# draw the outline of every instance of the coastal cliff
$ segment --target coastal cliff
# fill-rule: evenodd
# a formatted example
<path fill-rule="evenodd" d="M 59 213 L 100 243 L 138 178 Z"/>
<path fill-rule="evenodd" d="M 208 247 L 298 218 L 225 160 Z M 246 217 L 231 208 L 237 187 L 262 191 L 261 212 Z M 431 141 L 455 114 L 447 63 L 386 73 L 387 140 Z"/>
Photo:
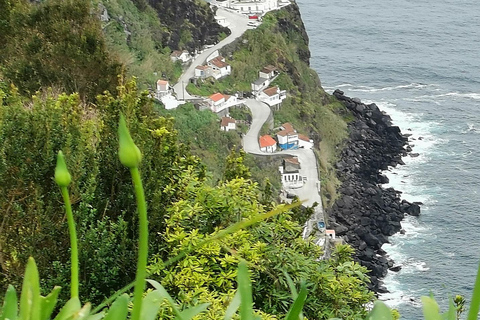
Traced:
<path fill-rule="evenodd" d="M 401 157 L 411 150 L 407 143 L 408 138 L 402 134 L 397 126 L 392 125 L 390 117 L 384 113 L 374 104 L 366 105 L 358 99 L 346 97 L 342 91 L 337 90 L 332 94 L 345 105 L 354 116 L 355 120 L 349 123 L 349 138 L 341 154 L 336 166 L 342 184 L 340 190 L 341 196 L 328 211 L 329 225 L 336 230 L 336 234 L 343 237 L 345 241 L 354 247 L 356 251 L 355 258 L 364 266 L 370 270 L 371 283 L 370 288 L 378 293 L 386 291 L 380 279 L 386 275 L 388 270 L 394 267 L 393 261 L 389 259 L 381 248 L 383 244 L 389 242 L 387 237 L 401 231 L 401 222 L 405 214 L 419 215 L 420 208 L 418 203 L 411 203 L 401 199 L 401 192 L 391 188 L 383 189 L 382 184 L 387 183 L 389 179 L 380 173 L 390 167 L 404 164 Z"/>

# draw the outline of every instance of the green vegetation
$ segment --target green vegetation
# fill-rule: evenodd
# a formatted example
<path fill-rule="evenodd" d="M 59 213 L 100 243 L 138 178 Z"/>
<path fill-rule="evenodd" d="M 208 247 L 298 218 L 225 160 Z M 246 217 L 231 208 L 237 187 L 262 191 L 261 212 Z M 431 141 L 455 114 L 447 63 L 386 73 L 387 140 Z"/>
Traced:
<path fill-rule="evenodd" d="M 211 77 L 203 80 L 199 79 L 197 80 L 197 84 L 188 83 L 187 90 L 190 94 L 202 96 L 209 96 L 212 94 L 219 92 L 232 95 L 238 92 L 246 92 L 251 90 L 251 86 L 250 82 L 237 80 L 236 76 L 228 76 L 218 81 Z"/>
<path fill-rule="evenodd" d="M 277 85 L 288 92 L 288 97 L 282 104 L 281 108 L 275 112 L 275 127 L 289 121 L 299 132 L 307 135 L 316 142 L 315 146 L 319 152 L 319 160 L 322 173 L 322 198 L 326 207 L 332 204 L 337 196 L 337 189 L 339 182 L 333 165 L 347 135 L 347 123 L 351 118 L 346 108 L 324 92 L 317 75 L 308 65 L 308 59 L 309 55 L 307 39 L 297 8 L 287 7 L 283 9 L 269 13 L 264 17 L 262 25 L 256 29 L 248 31 L 237 41 L 223 50 L 224 56 L 231 57 L 232 72 L 231 76 L 216 82 L 205 81 L 202 85 L 195 88 L 199 94 L 205 94 L 217 91 L 224 92 L 228 90 L 242 90 L 231 83 L 233 79 L 244 87 L 257 79 L 259 70 L 268 65 L 276 66 L 280 74 L 271 85 Z M 262 130 L 262 134 L 271 133 L 267 125 Z"/>
<path fill-rule="evenodd" d="M 90 1 L 85 0 L 73 1 L 49 0 L 36 5 L 23 0 L 19 1 L 7 1 L 2 4 L 0 22 L 2 46 L 0 46 L 0 63 L 3 74 L 8 81 L 14 83 L 23 95 L 31 95 L 42 88 L 52 87 L 70 93 L 79 92 L 82 99 L 93 101 L 94 97 L 106 90 L 114 93 L 117 80 L 117 76 L 121 71 L 120 66 L 111 56 L 105 46 L 98 19 L 90 14 Z"/>
<path fill-rule="evenodd" d="M 366 286 L 366 270 L 350 260 L 316 260 L 322 254 L 315 244 L 301 239 L 301 226 L 288 211 L 245 229 L 236 230 L 214 242 L 203 242 L 231 225 L 265 216 L 267 208 L 276 208 L 270 196 L 263 196 L 259 186 L 248 178 L 250 174 L 242 154 L 232 153 L 227 157 L 225 178 L 217 183 L 207 183 L 204 167 L 179 141 L 172 119 L 158 117 L 146 93 L 137 93 L 135 81 L 118 86 L 119 98 L 107 94 L 99 96 L 95 110 L 83 104 L 77 95 L 55 95 L 48 92 L 24 103 L 14 94 L 5 100 L 0 115 L 0 138 L 2 147 L 0 173 L 1 185 L 0 204 L 3 216 L 0 244 L 2 248 L 2 270 L 1 287 L 4 291 L 9 283 L 20 284 L 22 271 L 29 256 L 35 255 L 42 275 L 42 287 L 48 288 L 69 283 L 68 239 L 57 187 L 51 178 L 57 150 L 63 150 L 72 180 L 70 187 L 72 210 L 77 220 L 80 238 L 78 245 L 79 267 L 79 298 L 97 303 L 132 281 L 135 276 L 134 261 L 138 251 L 134 241 L 140 221 L 134 215 L 136 205 L 128 186 L 129 174 L 117 161 L 117 125 L 120 111 L 124 113 L 142 156 L 141 171 L 149 206 L 149 230 L 151 237 L 148 262 L 152 279 L 162 284 L 182 306 L 210 303 L 207 319 L 221 319 L 234 293 L 237 263 L 242 259 L 247 260 L 252 271 L 253 301 L 263 317 L 286 315 L 291 297 L 283 272 L 290 274 L 295 282 L 305 279 L 312 296 L 306 300 L 305 316 L 324 318 L 334 315 L 353 318 L 365 314 L 364 305 L 373 298 Z M 127 165 L 137 165 L 139 157 L 132 164 L 128 155 L 120 159 Z M 165 309 L 162 318 L 172 318 L 171 311 Z M 183 252 L 190 252 L 178 261 L 174 258 Z M 61 302 L 68 299 L 63 293 L 59 295 Z"/>
<path fill-rule="evenodd" d="M 221 28 L 203 37 L 211 27 L 212 14 L 203 1 L 144 0 L 76 1 L 45 0 L 40 2 L 0 0 L 0 104 L 0 290 L 6 292 L 0 312 L 0 319 L 59 319 L 126 319 L 131 311 L 131 319 L 304 319 L 390 319 L 396 314 L 379 302 L 368 315 L 366 308 L 375 298 L 368 288 L 367 269 L 352 261 L 352 247 L 341 245 L 334 248 L 330 258 L 321 260 L 323 251 L 308 239 L 301 238 L 303 224 L 313 209 L 300 209 L 297 202 L 288 206 L 275 202 L 279 185 L 276 159 L 260 159 L 241 152 L 239 132 L 220 132 L 218 117 L 209 111 L 197 111 L 191 103 L 168 111 L 153 103 L 147 92 L 139 92 L 137 87 L 152 88 L 157 78 L 178 79 L 182 66 L 169 60 L 171 49 L 196 48 L 206 42 L 226 36 Z M 308 66 L 308 46 L 297 10 L 288 7 L 266 16 L 261 27 L 250 31 L 223 53 L 234 67 L 232 76 L 216 82 L 206 81 L 188 89 L 202 93 L 248 91 L 263 65 L 273 64 L 282 72 L 274 83 L 289 91 L 289 96 L 275 116 L 277 124 L 289 121 L 299 130 L 319 142 L 325 205 L 334 201 L 337 182 L 332 165 L 346 135 L 346 124 L 351 117 L 342 106 L 322 91 L 318 77 Z M 423 298 L 426 319 L 457 319 L 464 309 L 465 299 L 457 296 L 450 304 L 447 314 L 441 316 L 434 298 Z M 475 320 L 480 304 L 480 280 L 478 276 L 468 320 Z M 101 23 L 94 17 L 101 4 L 107 9 L 110 19 Z M 236 108 L 231 115 L 247 121 L 249 114 Z M 125 81 L 122 66 L 127 75 L 140 75 L 139 85 L 135 80 Z M 19 300 L 14 288 L 23 287 Z"/>

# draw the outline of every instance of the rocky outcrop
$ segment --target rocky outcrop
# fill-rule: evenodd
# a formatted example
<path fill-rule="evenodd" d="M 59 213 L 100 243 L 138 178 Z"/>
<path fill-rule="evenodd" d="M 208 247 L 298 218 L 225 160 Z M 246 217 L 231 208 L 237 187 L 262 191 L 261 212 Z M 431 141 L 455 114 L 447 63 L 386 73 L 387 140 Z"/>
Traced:
<path fill-rule="evenodd" d="M 388 237 L 400 231 L 401 227 L 400 221 L 404 218 L 404 214 L 418 215 L 420 211 L 419 203 L 410 203 L 400 198 L 402 193 L 391 188 L 384 189 L 380 185 L 389 181 L 381 172 L 389 167 L 403 164 L 402 158 L 410 149 L 407 143 L 408 137 L 403 135 L 398 127 L 392 125 L 391 118 L 380 110 L 375 104 L 364 105 L 359 99 L 346 97 L 342 91 L 336 90 L 333 95 L 339 100 L 351 111 L 355 118 L 349 125 L 350 139 L 342 153 L 340 159 L 336 165 L 342 184 L 340 190 L 342 195 L 328 211 L 329 227 L 336 230 L 337 235 L 341 236 L 356 249 L 356 260 L 371 271 L 371 289 L 379 293 L 386 291 L 380 279 L 385 276 L 389 268 L 393 268 L 394 264 L 380 247 L 388 241 Z"/>
<path fill-rule="evenodd" d="M 220 26 L 215 20 L 214 15 L 208 3 L 204 2 L 187 0 L 148 0 L 148 3 L 156 10 L 162 26 L 161 39 L 163 47 L 167 46 L 173 49 L 187 49 L 192 52 L 196 49 L 198 49 L 207 44 L 214 44 L 218 42 L 220 33 L 230 34 L 231 32 L 228 28 Z"/>

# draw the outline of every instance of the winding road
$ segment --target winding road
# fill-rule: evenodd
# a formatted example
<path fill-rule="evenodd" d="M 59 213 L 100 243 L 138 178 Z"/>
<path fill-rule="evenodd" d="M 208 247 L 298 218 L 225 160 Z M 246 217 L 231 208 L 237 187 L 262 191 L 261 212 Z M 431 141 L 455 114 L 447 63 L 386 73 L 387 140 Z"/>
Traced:
<path fill-rule="evenodd" d="M 243 138 L 243 147 L 246 152 L 257 155 L 268 156 L 281 154 L 294 156 L 298 157 L 301 166 L 300 175 L 308 178 L 303 187 L 296 189 L 290 189 L 289 192 L 298 196 L 305 206 L 312 206 L 315 202 L 318 203 L 314 213 L 306 223 L 303 234 L 304 238 L 311 234 L 315 229 L 317 222 L 321 221 L 325 221 L 320 192 L 320 182 L 316 158 L 313 150 L 307 149 L 285 150 L 273 153 L 266 153 L 261 151 L 258 141 L 259 137 L 259 133 L 263 125 L 269 118 L 271 111 L 270 107 L 266 104 L 253 99 L 247 99 L 243 102 L 252 111 L 252 123 L 248 132 Z"/>
<path fill-rule="evenodd" d="M 249 20 L 247 16 L 242 14 L 231 12 L 219 7 L 217 10 L 217 15 L 225 17 L 229 24 L 229 29 L 231 30 L 231 34 L 227 37 L 212 47 L 205 50 L 195 58 L 187 69 L 183 73 L 173 88 L 178 100 L 186 100 L 196 98 L 192 96 L 186 91 L 186 87 L 190 79 L 194 76 L 194 72 L 196 67 L 205 63 L 208 56 L 216 50 L 220 49 L 226 45 L 231 43 L 236 39 L 243 35 L 246 30 L 250 28 L 248 25 Z"/>

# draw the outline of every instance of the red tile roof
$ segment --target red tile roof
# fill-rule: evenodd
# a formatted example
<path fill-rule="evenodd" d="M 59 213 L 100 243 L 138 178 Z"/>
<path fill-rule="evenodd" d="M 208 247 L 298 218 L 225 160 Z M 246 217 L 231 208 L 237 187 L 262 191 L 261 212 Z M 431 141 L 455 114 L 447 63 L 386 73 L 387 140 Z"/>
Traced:
<path fill-rule="evenodd" d="M 196 69 L 203 70 L 205 70 L 209 68 L 209 66 L 205 65 L 200 65 L 196 67 Z"/>
<path fill-rule="evenodd" d="M 157 83 L 159 85 L 167 85 L 168 83 L 168 81 L 164 80 L 158 80 Z"/>
<path fill-rule="evenodd" d="M 268 88 L 262 91 L 267 95 L 269 96 L 273 96 L 277 94 L 278 94 L 279 89 L 277 88 L 279 87 L 272 87 Z"/>
<path fill-rule="evenodd" d="M 295 131 L 293 127 L 290 123 L 284 123 L 283 125 L 282 123 L 282 128 L 286 131 L 290 132 L 294 132 Z"/>
<path fill-rule="evenodd" d="M 220 68 L 225 68 L 229 65 L 228 64 L 222 61 L 218 60 L 212 60 L 211 63 L 217 67 Z"/>
<path fill-rule="evenodd" d="M 261 148 L 267 147 L 270 146 L 276 145 L 276 142 L 272 137 L 268 135 L 264 135 L 259 138 L 259 143 Z"/>
<path fill-rule="evenodd" d="M 175 57 L 179 57 L 182 53 L 182 51 L 178 50 L 176 50 L 172 52 L 171 55 L 171 56 Z"/>
<path fill-rule="evenodd" d="M 269 65 L 265 67 L 261 70 L 263 71 L 261 72 L 268 73 L 278 70 L 277 69 L 276 67 L 272 65 Z"/>
<path fill-rule="evenodd" d="M 310 140 L 308 136 L 301 134 L 299 134 L 298 137 L 299 139 L 305 141 L 310 142 Z"/>
<path fill-rule="evenodd" d="M 290 123 L 286 123 L 282 125 L 283 130 L 278 132 L 277 131 L 277 135 L 284 136 L 291 135 L 295 135 L 296 133 L 296 132 L 293 127 Z"/>
<path fill-rule="evenodd" d="M 224 98 L 223 94 L 219 93 L 214 93 L 216 94 L 212 94 L 209 98 L 211 100 L 215 102 L 217 102 Z"/>
<path fill-rule="evenodd" d="M 221 126 L 224 127 L 228 126 L 229 123 L 236 123 L 236 120 L 232 118 L 228 117 L 222 117 L 221 122 Z"/>
<path fill-rule="evenodd" d="M 300 165 L 299 160 L 298 162 L 298 157 L 293 157 L 289 158 L 285 158 L 284 161 L 289 163 L 292 164 L 296 165 Z"/>

